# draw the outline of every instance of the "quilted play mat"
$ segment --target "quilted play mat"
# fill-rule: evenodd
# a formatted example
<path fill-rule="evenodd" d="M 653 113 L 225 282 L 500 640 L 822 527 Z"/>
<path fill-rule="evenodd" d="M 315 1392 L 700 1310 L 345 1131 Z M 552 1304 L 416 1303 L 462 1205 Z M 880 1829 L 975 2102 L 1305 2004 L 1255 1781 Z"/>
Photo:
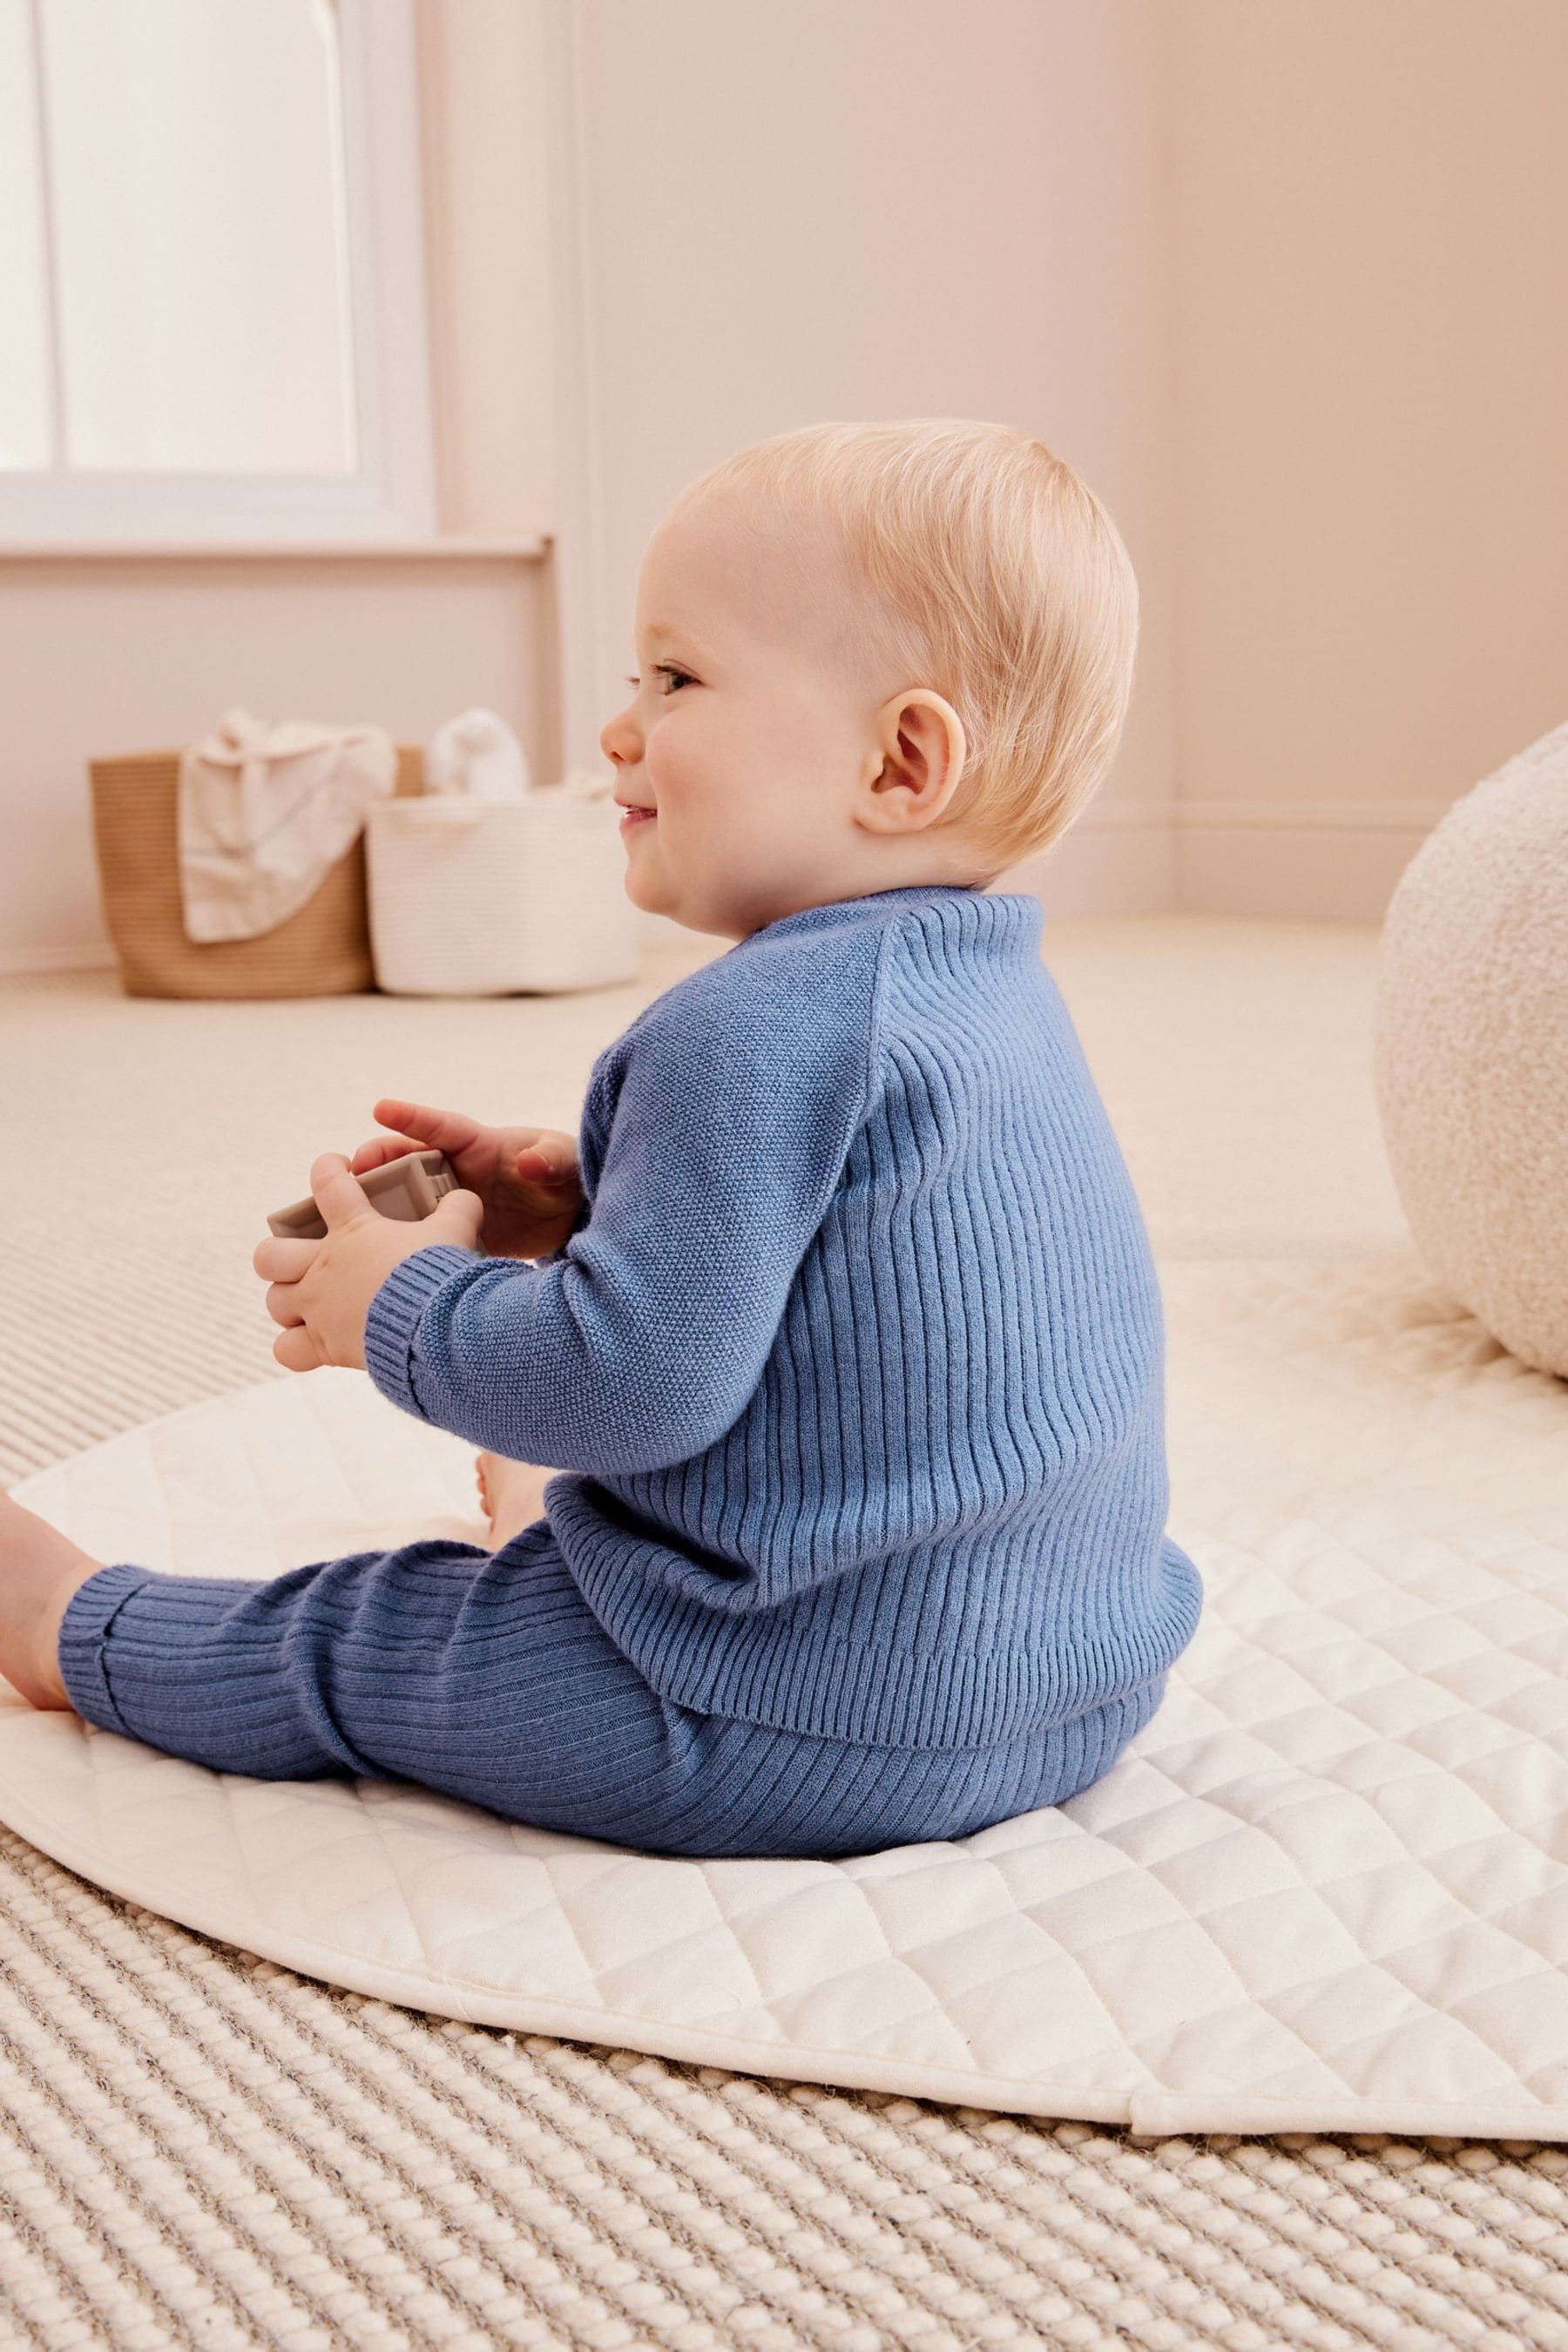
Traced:
<path fill-rule="evenodd" d="M 1205 1574 L 1207 1612 L 1156 1717 L 1110 1775 L 1079 1797 L 964 1838 L 832 1861 L 668 1860 L 519 1825 L 403 1783 L 257 1781 L 181 1762 L 64 1714 L 34 1713 L 0 1683 L 0 1818 L 55 1860 L 122 1897 L 306 1975 L 435 2013 L 748 2072 L 1167 2133 L 1357 2130 L 1568 2140 L 1568 1381 L 1525 1368 L 1402 1252 L 1358 1261 L 1181 1263 L 1161 1268 L 1167 1313 L 1171 1531 Z M 252 1576 L 425 1533 L 479 1539 L 470 1447 L 395 1412 L 357 1372 L 271 1379 L 121 1434 L 17 1485 L 15 1494 L 100 1557 L 174 1572 Z"/>

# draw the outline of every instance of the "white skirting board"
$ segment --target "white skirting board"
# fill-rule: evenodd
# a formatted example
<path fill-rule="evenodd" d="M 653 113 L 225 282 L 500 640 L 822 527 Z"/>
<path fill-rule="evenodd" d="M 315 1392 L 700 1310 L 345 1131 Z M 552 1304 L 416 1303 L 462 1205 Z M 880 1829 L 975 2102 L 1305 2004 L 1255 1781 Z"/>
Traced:
<path fill-rule="evenodd" d="M 1356 806 L 1294 802 L 1158 803 L 1134 799 L 1116 803 L 1096 802 L 1058 845 L 998 878 L 994 887 L 1027 890 L 1040 896 L 1049 916 L 1071 920 L 1182 911 L 1367 924 L 1380 922 L 1399 876 L 1450 803 L 1407 801 Z M 79 935 L 26 944 L 0 940 L 0 975 L 113 967 L 111 948 Z M 645 937 L 664 939 L 679 929 L 665 917 L 643 917 Z"/>

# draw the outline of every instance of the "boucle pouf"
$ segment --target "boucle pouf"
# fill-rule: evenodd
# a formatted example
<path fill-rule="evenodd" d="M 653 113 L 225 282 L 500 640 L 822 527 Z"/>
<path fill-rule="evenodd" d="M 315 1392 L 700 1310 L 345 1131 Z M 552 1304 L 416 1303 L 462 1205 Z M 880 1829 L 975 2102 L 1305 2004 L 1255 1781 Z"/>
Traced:
<path fill-rule="evenodd" d="M 1375 1087 L 1386 1151 L 1414 1239 L 1430 1270 L 1511 1353 L 1531 1368 L 1568 1377 L 1568 722 L 1534 742 L 1458 801 L 1405 868 L 1386 911 L 1379 946 L 1374 1034 Z"/>

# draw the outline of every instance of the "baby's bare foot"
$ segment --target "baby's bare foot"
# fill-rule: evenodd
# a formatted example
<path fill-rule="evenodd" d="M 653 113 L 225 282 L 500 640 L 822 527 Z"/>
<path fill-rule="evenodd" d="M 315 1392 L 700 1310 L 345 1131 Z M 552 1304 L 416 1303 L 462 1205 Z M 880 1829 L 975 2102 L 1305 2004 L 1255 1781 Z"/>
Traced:
<path fill-rule="evenodd" d="M 476 1455 L 476 1480 L 482 1506 L 491 1528 L 491 1549 L 500 1549 L 518 1533 L 543 1515 L 542 1493 L 544 1485 L 556 1474 L 550 1468 L 516 1461 L 489 1451 Z"/>
<path fill-rule="evenodd" d="M 36 1708 L 68 1711 L 71 1705 L 58 1669 L 58 1630 L 72 1594 L 102 1565 L 51 1525 L 16 1502 L 8 1494 L 0 1493 L 0 1675 Z"/>

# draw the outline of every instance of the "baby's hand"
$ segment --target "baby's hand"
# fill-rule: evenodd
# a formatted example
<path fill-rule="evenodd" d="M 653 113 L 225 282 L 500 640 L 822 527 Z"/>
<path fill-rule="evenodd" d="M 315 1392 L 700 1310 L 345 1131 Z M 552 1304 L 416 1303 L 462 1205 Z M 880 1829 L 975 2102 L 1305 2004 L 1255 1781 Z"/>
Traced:
<path fill-rule="evenodd" d="M 329 1230 L 323 1240 L 268 1236 L 257 1246 L 253 1270 L 271 1283 L 265 1300 L 269 1316 L 285 1328 L 272 1348 L 276 1360 L 290 1370 L 306 1371 L 323 1365 L 364 1369 L 363 1333 L 371 1302 L 396 1265 L 412 1254 L 444 1243 L 477 1250 L 481 1203 L 467 1190 L 447 1193 L 428 1217 L 414 1223 L 383 1217 L 357 1183 L 342 1154 L 322 1154 L 311 1164 L 310 1189 Z"/>
<path fill-rule="evenodd" d="M 384 1097 L 374 1103 L 373 1116 L 402 1132 L 363 1142 L 349 1163 L 358 1177 L 409 1152 L 436 1147 L 445 1153 L 464 1189 L 477 1195 L 484 1210 L 481 1239 L 491 1255 L 532 1259 L 559 1248 L 574 1229 L 584 1202 L 574 1139 L 562 1131 L 529 1127 L 500 1129 L 483 1126 L 464 1113 L 428 1108 L 397 1098 Z"/>

